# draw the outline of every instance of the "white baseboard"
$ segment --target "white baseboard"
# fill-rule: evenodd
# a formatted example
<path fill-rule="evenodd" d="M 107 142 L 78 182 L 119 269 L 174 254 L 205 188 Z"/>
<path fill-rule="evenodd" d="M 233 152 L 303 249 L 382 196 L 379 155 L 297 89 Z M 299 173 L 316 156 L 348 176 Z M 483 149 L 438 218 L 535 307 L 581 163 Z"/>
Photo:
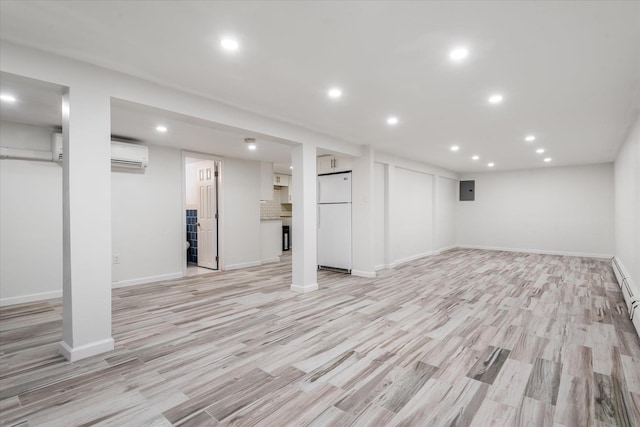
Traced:
<path fill-rule="evenodd" d="M 458 245 L 451 245 L 439 249 L 433 252 L 434 255 L 437 255 L 447 251 L 452 250 L 458 248 Z"/>
<path fill-rule="evenodd" d="M 613 255 L 611 254 L 604 254 L 588 253 L 564 251 L 555 251 L 531 249 L 485 246 L 463 244 L 461 245 L 456 245 L 457 248 L 466 249 L 475 249 L 499 251 L 526 253 L 564 256 L 581 257 L 601 259 L 611 259 Z"/>
<path fill-rule="evenodd" d="M 62 297 L 62 290 L 58 290 L 60 291 L 55 291 L 24 295 L 4 298 L 0 298 L 0 306 L 6 306 L 25 303 L 29 303 L 34 302 Z"/>
<path fill-rule="evenodd" d="M 430 256 L 434 254 L 434 252 L 430 251 L 426 252 L 399 259 L 394 261 L 391 268 L 393 268 L 405 263 L 418 259 L 425 257 Z"/>
<path fill-rule="evenodd" d="M 318 289 L 318 285 L 319 284 L 315 283 L 314 284 L 306 285 L 302 286 L 293 284 L 292 283 L 290 287 L 291 291 L 299 293 L 308 293 L 314 291 Z"/>
<path fill-rule="evenodd" d="M 109 338 L 102 340 L 80 346 L 72 347 L 65 342 L 64 341 L 60 342 L 60 352 L 68 361 L 72 362 L 90 357 L 96 355 L 108 352 L 114 350 L 114 342 L 113 338 Z"/>
<path fill-rule="evenodd" d="M 277 257 L 269 258 L 261 260 L 261 263 L 262 265 L 271 263 L 280 262 L 280 258 L 278 255 Z"/>
<path fill-rule="evenodd" d="M 374 278 L 377 276 L 376 275 L 375 271 L 368 272 L 366 271 L 354 270 L 352 268 L 351 272 L 351 275 L 366 278 Z"/>
<path fill-rule="evenodd" d="M 233 264 L 227 265 L 225 266 L 225 270 L 233 270 L 252 267 L 258 266 L 262 265 L 262 263 L 259 259 L 258 261 L 254 261 L 242 263 Z"/>
<path fill-rule="evenodd" d="M 171 273 L 159 275 L 119 281 L 112 282 L 112 289 L 118 288 L 138 285 L 156 282 L 181 278 L 183 277 L 183 272 L 174 272 L 176 273 Z"/>

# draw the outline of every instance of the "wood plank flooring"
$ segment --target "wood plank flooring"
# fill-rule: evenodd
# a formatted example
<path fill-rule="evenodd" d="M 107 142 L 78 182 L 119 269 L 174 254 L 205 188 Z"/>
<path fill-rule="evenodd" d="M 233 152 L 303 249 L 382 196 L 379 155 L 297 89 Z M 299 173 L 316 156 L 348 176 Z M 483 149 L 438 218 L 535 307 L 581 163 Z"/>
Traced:
<path fill-rule="evenodd" d="M 640 426 L 640 342 L 627 315 L 625 304 L 608 262 L 583 258 L 473 250 L 453 250 L 381 272 L 374 280 L 323 271 L 319 275 L 320 291 L 304 295 L 290 292 L 290 258 L 268 266 L 113 290 L 113 335 L 117 346 L 113 352 L 70 364 L 57 353 L 61 334 L 61 300 L 57 300 L 0 308 L 0 424 L 4 426 L 173 426 Z"/>

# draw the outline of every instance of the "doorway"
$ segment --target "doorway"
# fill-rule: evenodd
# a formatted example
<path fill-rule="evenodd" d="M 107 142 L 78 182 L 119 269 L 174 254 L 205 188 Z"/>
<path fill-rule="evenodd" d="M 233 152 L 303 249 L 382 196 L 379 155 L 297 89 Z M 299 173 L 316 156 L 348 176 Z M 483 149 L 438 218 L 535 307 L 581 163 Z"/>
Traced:
<path fill-rule="evenodd" d="M 186 262 L 185 274 L 189 276 L 194 275 L 211 273 L 220 269 L 219 240 L 220 218 L 220 208 L 219 197 L 221 162 L 207 156 L 197 157 L 189 155 L 184 157 L 185 187 L 185 216 L 186 250 L 185 254 Z"/>

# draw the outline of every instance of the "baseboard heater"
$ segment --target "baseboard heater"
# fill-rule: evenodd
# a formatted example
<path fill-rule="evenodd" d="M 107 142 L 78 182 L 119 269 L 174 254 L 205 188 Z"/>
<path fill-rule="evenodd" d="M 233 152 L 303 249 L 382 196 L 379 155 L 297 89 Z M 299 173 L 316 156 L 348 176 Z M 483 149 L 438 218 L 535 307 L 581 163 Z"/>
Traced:
<path fill-rule="evenodd" d="M 319 265 L 318 264 L 318 269 L 321 270 L 327 270 L 342 273 L 350 274 L 351 272 L 351 270 L 342 268 Z"/>
<path fill-rule="evenodd" d="M 633 286 L 631 284 L 631 279 L 625 274 L 624 270 L 616 257 L 612 257 L 612 267 L 617 280 L 622 292 L 628 311 L 631 320 L 638 334 L 640 335 L 640 294 L 636 293 Z"/>

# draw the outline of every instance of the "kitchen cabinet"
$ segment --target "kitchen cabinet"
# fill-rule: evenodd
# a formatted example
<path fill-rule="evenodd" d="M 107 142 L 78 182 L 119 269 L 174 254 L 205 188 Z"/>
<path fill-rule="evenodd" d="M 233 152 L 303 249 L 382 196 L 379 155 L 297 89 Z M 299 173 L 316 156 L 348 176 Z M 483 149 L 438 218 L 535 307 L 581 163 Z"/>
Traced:
<path fill-rule="evenodd" d="M 289 186 L 290 178 L 289 180 L 290 176 L 289 175 L 279 174 L 274 174 L 273 177 L 273 185 L 278 186 L 282 186 L 284 187 Z"/>
<path fill-rule="evenodd" d="M 261 220 L 261 260 L 262 264 L 279 261 L 282 254 L 282 220 Z"/>
<path fill-rule="evenodd" d="M 321 174 L 350 171 L 352 170 L 352 162 L 350 158 L 327 155 L 328 156 L 319 156 L 317 159 L 317 173 Z"/>
<path fill-rule="evenodd" d="M 281 203 L 286 203 L 291 204 L 292 202 L 292 196 L 291 185 L 290 185 L 286 187 L 282 187 L 280 190 L 280 197 Z"/>
<path fill-rule="evenodd" d="M 260 200 L 274 200 L 274 190 L 272 181 L 273 171 L 273 163 L 267 162 L 260 162 L 260 174 Z"/>

